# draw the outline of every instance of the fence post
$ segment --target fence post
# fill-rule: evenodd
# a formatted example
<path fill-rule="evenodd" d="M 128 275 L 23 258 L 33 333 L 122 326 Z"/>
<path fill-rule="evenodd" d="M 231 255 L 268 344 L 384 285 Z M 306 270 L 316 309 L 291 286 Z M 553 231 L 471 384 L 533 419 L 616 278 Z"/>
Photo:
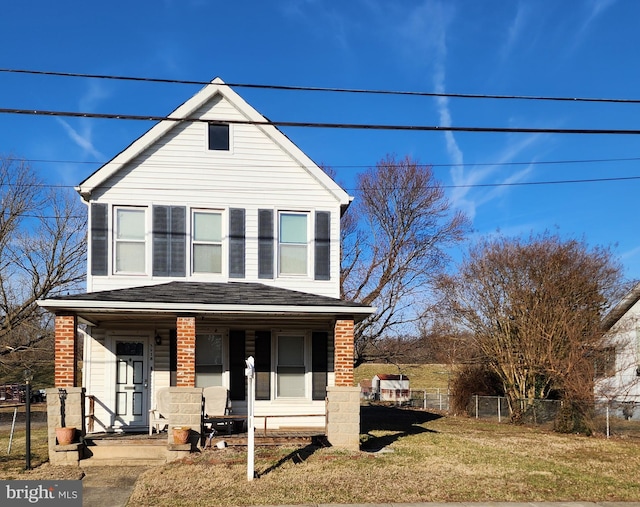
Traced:
<path fill-rule="evenodd" d="M 479 417 L 479 399 L 478 395 L 475 395 L 475 418 L 478 419 Z"/>
<path fill-rule="evenodd" d="M 426 410 L 427 408 L 427 393 L 426 388 L 423 392 L 423 409 Z"/>
<path fill-rule="evenodd" d="M 497 403 L 498 419 L 499 424 L 501 421 L 501 399 L 498 395 L 497 399 Z"/>
<path fill-rule="evenodd" d="M 610 436 L 610 417 L 609 404 L 607 404 L 606 409 L 606 435 L 608 439 Z"/>

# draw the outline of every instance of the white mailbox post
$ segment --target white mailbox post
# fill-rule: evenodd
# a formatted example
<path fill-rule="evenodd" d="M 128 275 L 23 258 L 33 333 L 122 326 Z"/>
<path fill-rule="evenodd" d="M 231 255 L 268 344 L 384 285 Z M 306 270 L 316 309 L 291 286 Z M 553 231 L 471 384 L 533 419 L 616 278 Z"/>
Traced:
<path fill-rule="evenodd" d="M 247 429 L 248 433 L 247 438 L 247 447 L 248 451 L 247 464 L 247 480 L 252 481 L 255 475 L 254 468 L 255 445 L 254 422 L 255 383 L 255 364 L 254 357 L 252 356 L 245 360 L 246 365 L 245 374 L 247 378 L 247 404 L 248 408 L 247 421 Z"/>

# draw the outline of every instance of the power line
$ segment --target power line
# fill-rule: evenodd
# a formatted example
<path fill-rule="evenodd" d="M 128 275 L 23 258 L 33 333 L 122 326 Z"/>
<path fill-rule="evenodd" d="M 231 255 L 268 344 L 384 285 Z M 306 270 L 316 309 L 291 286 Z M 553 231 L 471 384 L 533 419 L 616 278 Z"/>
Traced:
<path fill-rule="evenodd" d="M 622 162 L 633 162 L 640 161 L 640 157 L 628 157 L 626 158 L 577 159 L 538 161 L 522 161 L 500 162 L 478 162 L 456 163 L 425 163 L 417 164 L 418 167 L 473 167 L 496 166 L 520 166 L 586 164 L 597 163 Z M 34 163 L 76 164 L 81 165 L 96 165 L 100 166 L 105 164 L 109 161 L 90 161 L 70 160 L 48 159 L 34 159 L 18 157 L 7 157 L 8 160 L 24 161 Z M 350 164 L 348 165 L 340 164 L 325 165 L 330 168 L 351 169 L 357 169 L 372 168 L 376 164 Z M 276 168 L 283 167 L 283 164 L 252 164 L 252 167 L 261 168 Z"/>
<path fill-rule="evenodd" d="M 528 186 L 555 185 L 595 183 L 640 180 L 640 176 L 626 177 L 597 178 L 587 179 L 559 180 L 528 182 L 496 183 L 475 184 L 441 185 L 441 188 L 449 189 L 464 188 L 486 188 L 505 187 Z M 48 216 L 39 216 L 25 213 L 17 215 L 27 218 L 60 219 L 60 218 L 75 219 L 83 219 L 87 216 L 72 215 L 63 217 L 62 215 Z M 158 190 L 166 190 L 166 187 L 141 187 L 134 189 L 139 191 Z M 52 187 L 65 188 L 76 188 L 69 185 L 49 185 Z M 250 190 L 237 188 L 235 191 L 246 193 L 252 191 Z M 254 192 L 262 192 L 266 193 L 268 191 L 256 189 Z M 8 185 L 6 184 L 0 184 L 0 187 Z M 45 185 L 33 185 L 36 186 L 47 186 Z M 226 192 L 234 191 L 227 189 Z"/>
<path fill-rule="evenodd" d="M 612 182 L 640 180 L 640 176 L 623 176 L 621 177 L 589 178 L 577 179 L 535 181 L 529 182 L 508 182 L 486 183 L 462 184 L 439 184 L 441 188 L 453 189 L 460 188 L 484 188 L 550 185 L 558 185 L 591 183 Z M 269 194 L 276 190 L 294 190 L 290 186 L 282 187 L 273 187 L 268 189 L 254 188 L 248 188 L 241 186 L 234 188 L 225 188 L 224 193 L 236 193 Z M 144 191 L 164 191 L 176 188 L 175 185 L 141 186 L 130 186 L 124 185 L 120 187 L 127 190 Z M 42 183 L 32 183 L 23 186 L 41 188 L 76 189 L 77 185 L 54 184 Z M 206 186 L 200 185 L 198 190 L 219 190 L 219 186 Z M 0 183 L 0 187 L 10 187 L 11 183 Z M 344 190 L 357 190 L 354 188 L 347 188 Z M 306 193 L 311 190 L 305 189 Z M 323 190 L 317 190 L 319 193 Z"/>
<path fill-rule="evenodd" d="M 367 94 L 408 96 L 460 98 L 471 99 L 520 100 L 609 103 L 640 104 L 640 99 L 609 98 L 524 95 L 481 94 L 409 91 L 381 89 L 367 89 L 332 87 L 322 87 L 287 85 L 240 83 L 223 83 L 227 86 L 241 88 L 268 89 L 272 90 L 295 91 L 327 92 L 336 93 Z M 68 77 L 129 81 L 171 84 L 199 85 L 204 86 L 212 84 L 208 81 L 172 79 L 99 74 L 79 73 L 66 72 L 0 68 L 0 72 L 7 73 Z"/>
<path fill-rule="evenodd" d="M 561 134 L 602 135 L 640 135 L 640 129 L 579 129 L 545 128 L 491 127 L 466 127 L 423 125 L 367 124 L 312 122 L 236 120 L 210 120 L 199 118 L 175 118 L 168 116 L 98 113 L 45 110 L 38 110 L 7 108 L 0 108 L 0 114 L 32 115 L 39 116 L 83 118 L 107 119 L 162 122 L 160 121 L 171 121 L 179 123 L 200 123 L 287 127 L 323 128 L 332 129 L 359 129 L 370 130 L 421 131 L 444 132 L 495 133 Z"/>
<path fill-rule="evenodd" d="M 548 185 L 588 183 L 621 181 L 640 180 L 640 176 L 632 176 L 628 177 L 618 177 L 602 178 L 582 179 L 560 180 L 529 182 L 496 183 L 476 184 L 446 185 L 442 185 L 443 188 L 470 188 L 493 187 L 531 186 L 538 185 Z"/>

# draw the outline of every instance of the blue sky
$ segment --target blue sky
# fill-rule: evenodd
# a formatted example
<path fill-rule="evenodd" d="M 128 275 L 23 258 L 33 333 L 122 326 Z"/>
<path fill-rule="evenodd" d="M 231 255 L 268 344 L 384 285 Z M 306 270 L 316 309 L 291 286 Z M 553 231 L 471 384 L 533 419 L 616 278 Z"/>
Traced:
<path fill-rule="evenodd" d="M 208 0 L 115 0 L 108 2 L 29 0 L 1 3 L 0 62 L 2 68 L 136 76 L 205 81 L 218 76 L 227 82 L 456 93 L 640 99 L 639 31 L 640 3 L 636 0 L 325 0 L 222 1 Z M 407 155 L 432 165 L 453 204 L 472 217 L 475 236 L 501 232 L 511 236 L 547 230 L 586 240 L 589 245 L 612 246 L 630 278 L 640 278 L 640 236 L 633 211 L 640 180 L 560 184 L 481 186 L 502 184 L 640 177 L 640 137 L 632 135 L 588 135 L 374 131 L 289 128 L 282 130 L 315 161 L 333 167 L 347 191 L 353 188 L 354 175 L 388 154 Z M 640 104 L 488 100 L 235 89 L 269 120 L 312 122 L 543 128 L 636 129 Z M 0 152 L 27 159 L 49 183 L 74 186 L 151 127 L 150 123 L 107 119 L 57 118 L 0 114 Z M 196 93 L 200 86 L 127 82 L 0 73 L 0 107 L 108 113 L 165 115 Z"/>

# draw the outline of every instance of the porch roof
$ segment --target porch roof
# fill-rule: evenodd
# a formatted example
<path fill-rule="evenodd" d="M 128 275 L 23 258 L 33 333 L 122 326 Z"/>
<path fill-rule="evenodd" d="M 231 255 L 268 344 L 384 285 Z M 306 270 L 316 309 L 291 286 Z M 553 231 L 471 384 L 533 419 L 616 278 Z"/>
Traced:
<path fill-rule="evenodd" d="M 290 290 L 258 283 L 240 282 L 218 283 L 173 281 L 168 283 L 54 297 L 39 301 L 40 306 L 56 314 L 67 312 L 74 313 L 90 322 L 99 316 L 135 314 L 154 315 L 206 314 L 237 315 L 333 317 L 350 316 L 358 322 L 375 311 L 373 307 L 330 297 Z"/>

